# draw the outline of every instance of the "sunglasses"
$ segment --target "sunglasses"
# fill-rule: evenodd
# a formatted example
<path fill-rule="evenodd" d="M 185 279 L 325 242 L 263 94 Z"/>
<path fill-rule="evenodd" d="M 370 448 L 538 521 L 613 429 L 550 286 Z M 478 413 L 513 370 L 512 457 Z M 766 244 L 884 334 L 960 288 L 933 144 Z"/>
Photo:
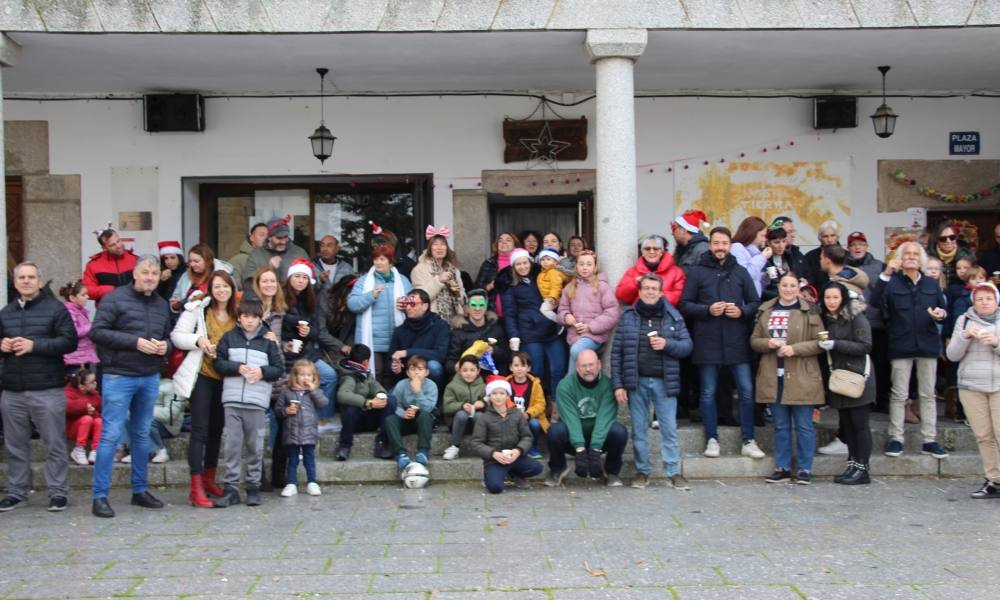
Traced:
<path fill-rule="evenodd" d="M 951 235 L 947 236 L 943 236 L 939 237 L 940 242 L 941 241 L 954 241 L 958 238 L 957 237 L 956 235 Z"/>
<path fill-rule="evenodd" d="M 642 250 L 644 252 L 663 252 L 664 250 L 663 248 L 657 247 L 643 247 Z"/>

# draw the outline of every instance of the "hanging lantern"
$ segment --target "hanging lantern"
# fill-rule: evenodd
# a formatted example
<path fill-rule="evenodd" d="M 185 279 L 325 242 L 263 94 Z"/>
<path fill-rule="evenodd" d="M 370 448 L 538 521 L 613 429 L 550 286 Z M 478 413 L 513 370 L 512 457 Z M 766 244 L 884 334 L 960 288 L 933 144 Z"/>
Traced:
<path fill-rule="evenodd" d="M 320 102 L 321 106 L 321 121 L 319 126 L 308 138 L 310 141 L 313 155 L 323 163 L 328 158 L 332 155 L 333 146 L 336 138 L 325 125 L 324 112 L 324 86 L 325 76 L 329 70 L 325 68 L 317 68 L 316 70 L 321 78 Z"/>
<path fill-rule="evenodd" d="M 872 119 L 874 128 L 877 136 L 881 138 L 887 138 L 893 135 L 896 122 L 897 116 L 891 108 L 886 103 L 885 83 L 886 73 L 890 70 L 890 66 L 879 66 L 878 69 L 882 74 L 883 102 L 870 117 Z"/>

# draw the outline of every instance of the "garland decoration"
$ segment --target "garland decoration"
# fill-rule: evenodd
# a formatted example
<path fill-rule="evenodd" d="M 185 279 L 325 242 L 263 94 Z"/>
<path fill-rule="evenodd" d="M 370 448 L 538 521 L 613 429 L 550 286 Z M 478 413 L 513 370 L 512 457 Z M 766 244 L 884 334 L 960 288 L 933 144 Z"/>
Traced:
<path fill-rule="evenodd" d="M 1000 183 L 994 185 L 988 188 L 975 192 L 962 194 L 946 193 L 938 191 L 926 185 L 918 185 L 916 180 L 909 177 L 900 169 L 896 169 L 892 177 L 898 182 L 904 185 L 915 186 L 917 190 L 920 194 L 930 198 L 945 202 L 956 203 L 965 203 L 973 201 L 977 201 L 991 196 L 991 195 L 1000 193 Z"/>

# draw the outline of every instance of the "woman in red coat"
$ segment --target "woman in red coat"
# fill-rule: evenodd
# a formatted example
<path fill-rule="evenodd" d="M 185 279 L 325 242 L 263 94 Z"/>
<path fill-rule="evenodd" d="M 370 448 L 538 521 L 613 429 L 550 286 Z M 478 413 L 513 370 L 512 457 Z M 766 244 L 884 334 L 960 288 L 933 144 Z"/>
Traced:
<path fill-rule="evenodd" d="M 81 465 L 93 464 L 96 459 L 96 449 L 100 440 L 102 423 L 100 412 L 101 406 L 101 397 L 97 390 L 96 374 L 85 368 L 81 368 L 70 376 L 69 382 L 65 389 L 67 438 L 76 440 L 70 456 L 73 461 Z M 88 439 L 90 443 L 91 451 L 87 453 Z"/>
<path fill-rule="evenodd" d="M 685 275 L 682 269 L 676 265 L 672 256 L 666 252 L 667 242 L 661 235 L 648 235 L 640 241 L 640 255 L 635 264 L 625 274 L 619 282 L 615 291 L 616 298 L 621 302 L 627 305 L 633 305 L 638 297 L 638 281 L 641 276 L 647 273 L 654 273 L 663 279 L 663 296 L 674 308 L 679 305 L 685 282 Z"/>

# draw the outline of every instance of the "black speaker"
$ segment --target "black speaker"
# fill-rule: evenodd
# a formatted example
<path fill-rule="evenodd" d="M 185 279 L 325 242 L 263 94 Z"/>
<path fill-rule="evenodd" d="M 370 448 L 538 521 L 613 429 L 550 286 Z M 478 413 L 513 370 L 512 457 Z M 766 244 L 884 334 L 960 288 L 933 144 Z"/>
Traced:
<path fill-rule="evenodd" d="M 148 132 L 200 132 L 205 130 L 204 99 L 200 94 L 150 94 L 144 96 L 144 129 Z"/>
<path fill-rule="evenodd" d="M 857 117 L 857 98 L 852 96 L 825 96 L 814 98 L 814 129 L 823 129 L 855 128 L 858 124 Z"/>

